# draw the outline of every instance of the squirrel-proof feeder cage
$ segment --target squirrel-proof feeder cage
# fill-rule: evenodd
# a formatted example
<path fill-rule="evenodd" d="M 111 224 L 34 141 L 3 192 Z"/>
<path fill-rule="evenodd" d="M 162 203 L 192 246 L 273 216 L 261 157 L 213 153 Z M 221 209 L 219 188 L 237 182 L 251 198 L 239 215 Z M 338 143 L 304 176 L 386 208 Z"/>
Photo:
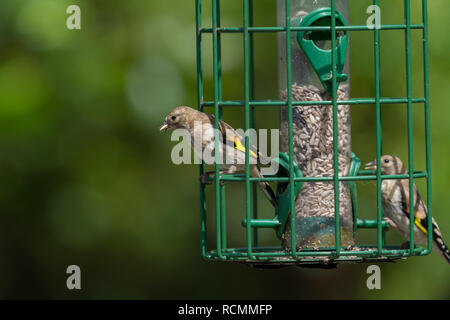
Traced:
<path fill-rule="evenodd" d="M 202 0 L 196 0 L 198 108 L 201 112 L 208 108 L 214 112 L 216 130 L 227 107 L 243 107 L 245 116 L 245 131 L 255 126 L 255 114 L 260 107 L 278 107 L 280 111 L 280 140 L 281 152 L 273 161 L 279 164 L 277 174 L 256 178 L 250 176 L 249 153 L 249 136 L 245 135 L 246 163 L 245 174 L 219 174 L 219 165 L 215 164 L 215 212 L 206 210 L 206 186 L 200 182 L 201 251 L 204 258 L 210 260 L 240 262 L 262 267 L 290 265 L 329 267 L 344 262 L 363 262 L 386 261 L 429 254 L 432 247 L 431 218 L 428 221 L 428 242 L 426 248 L 416 247 L 414 243 L 414 232 L 410 233 L 410 248 L 386 244 L 384 233 L 387 223 L 383 220 L 381 186 L 383 179 L 409 179 L 411 186 L 416 178 L 426 178 L 428 215 L 431 217 L 431 191 L 427 16 L 427 0 L 422 0 L 422 23 L 411 24 L 410 0 L 404 0 L 404 24 L 348 25 L 348 0 L 277 0 L 278 26 L 253 26 L 253 7 L 259 2 L 250 0 L 242 0 L 243 8 L 242 26 L 221 27 L 220 0 L 212 0 L 212 27 L 202 27 Z M 407 105 L 408 173 L 403 175 L 381 175 L 379 165 L 375 171 L 360 170 L 360 161 L 351 148 L 350 109 L 362 104 L 374 106 L 376 126 L 376 159 L 379 164 L 382 153 L 381 105 L 386 104 L 403 104 Z M 403 29 L 405 35 L 406 95 L 401 98 L 388 98 L 381 95 L 380 33 Z M 255 33 L 277 33 L 279 59 L 279 100 L 255 100 L 254 57 L 259 53 L 254 50 L 253 38 Z M 375 97 L 350 98 L 349 39 L 351 32 L 365 32 L 373 36 Z M 243 34 L 244 100 L 222 100 L 221 35 L 225 33 L 238 33 Z M 424 104 L 426 171 L 414 171 L 412 104 Z M 412 31 L 421 32 L 423 41 L 424 97 L 413 97 L 411 74 L 411 35 Z M 376 181 L 377 212 L 373 219 L 358 219 L 356 184 L 362 181 Z M 256 201 L 257 181 L 277 182 L 277 206 L 272 219 L 259 219 Z M 225 184 L 228 180 L 245 184 L 245 205 L 240 221 L 227 221 Z M 205 102 L 203 95 L 202 39 L 206 33 L 212 35 L 214 100 Z M 227 226 L 231 223 L 241 225 L 246 241 L 246 247 L 234 248 L 227 246 Z M 258 228 L 273 228 L 279 240 L 279 246 L 260 246 Z M 355 235 L 359 229 L 376 229 L 376 243 L 369 245 L 356 244 Z M 211 214 L 215 219 L 215 236 L 213 243 L 207 243 L 207 226 L 206 219 Z M 205 173 L 205 164 L 201 163 L 200 174 Z M 373 5 L 378 6 L 378 0 L 373 0 Z"/>

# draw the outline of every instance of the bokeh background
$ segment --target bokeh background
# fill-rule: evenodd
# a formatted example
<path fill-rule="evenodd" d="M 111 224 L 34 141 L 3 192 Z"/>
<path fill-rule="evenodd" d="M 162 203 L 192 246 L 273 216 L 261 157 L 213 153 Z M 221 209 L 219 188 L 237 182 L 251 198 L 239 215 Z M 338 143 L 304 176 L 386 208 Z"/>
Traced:
<path fill-rule="evenodd" d="M 194 165 L 174 165 L 169 158 L 173 145 L 168 134 L 161 134 L 158 128 L 167 113 L 178 104 L 196 106 L 195 12 L 193 0 L 152 1 L 1 0 L 0 8 L 0 298 L 121 298 L 130 299 L 264 298 L 281 299 L 311 298 L 450 299 L 449 266 L 437 254 L 381 265 L 382 290 L 369 291 L 366 286 L 366 265 L 340 265 L 336 270 L 314 270 L 295 267 L 277 270 L 257 270 L 241 264 L 215 263 L 202 260 L 200 252 L 198 167 Z M 449 129 L 450 45 L 447 0 L 432 0 L 429 6 L 430 69 L 433 211 L 446 239 L 450 243 L 450 166 Z M 400 31 L 381 31 L 382 95 L 388 97 L 405 97 L 404 33 Z M 353 98 L 374 96 L 373 36 L 371 32 L 352 32 L 351 37 L 351 89 Z M 278 99 L 277 42 L 274 34 L 258 34 L 255 38 L 256 97 L 260 99 Z M 242 36 L 238 34 L 222 36 L 224 99 L 243 99 Z M 368 105 L 352 107 L 352 148 L 365 163 L 375 158 L 375 109 Z M 383 105 L 383 150 L 407 160 L 406 105 Z M 238 245 L 245 235 L 240 222 L 244 214 L 244 188 L 239 183 L 228 186 L 230 243 Z M 423 104 L 414 105 L 415 169 L 425 169 Z M 412 35 L 413 81 L 414 96 L 423 96 L 421 32 Z M 376 216 L 375 182 L 358 183 L 359 209 L 363 218 Z M 275 0 L 256 0 L 255 5 L 255 25 L 276 25 Z M 242 26 L 242 1 L 231 0 L 222 2 L 222 26 Z M 382 23 L 403 23 L 403 1 L 381 0 Z M 205 99 L 212 96 L 212 38 L 205 37 L 203 50 L 205 86 Z M 372 1 L 350 0 L 350 24 L 364 24 L 368 17 L 366 9 Z M 264 108 L 256 116 L 258 128 L 279 128 L 278 109 Z M 82 272 L 82 290 L 69 291 L 66 287 L 66 267 L 72 264 L 80 265 Z M 82 30 L 66 29 L 66 9 L 71 3 L 81 6 Z M 225 110 L 224 119 L 235 127 L 243 127 L 243 109 Z M 412 0 L 413 22 L 420 23 L 422 1 Z M 373 243 L 376 232 L 364 231 L 357 237 L 361 242 Z M 268 204 L 260 198 L 261 217 L 273 215 Z M 210 1 L 206 0 L 203 10 L 205 25 L 210 25 Z M 402 243 L 395 230 L 388 234 L 389 243 Z M 213 213 L 213 192 L 208 187 L 208 213 Z M 271 230 L 262 236 L 267 242 L 276 241 Z M 417 183 L 425 198 L 425 183 L 421 181 Z M 212 245 L 215 234 L 209 234 Z"/>

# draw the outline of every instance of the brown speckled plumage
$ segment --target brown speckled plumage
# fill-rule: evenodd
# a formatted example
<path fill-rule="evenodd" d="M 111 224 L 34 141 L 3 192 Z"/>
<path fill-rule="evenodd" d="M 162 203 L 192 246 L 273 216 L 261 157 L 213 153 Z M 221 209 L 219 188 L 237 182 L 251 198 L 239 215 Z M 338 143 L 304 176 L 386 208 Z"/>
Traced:
<path fill-rule="evenodd" d="M 410 240 L 410 204 L 409 179 L 384 179 L 381 187 L 383 212 L 387 217 L 392 226 L 398 230 L 406 239 Z M 415 224 L 414 229 L 414 237 L 415 243 L 427 243 L 428 214 L 427 207 L 421 197 L 414 183 L 413 196 Z M 385 155 L 380 158 L 380 170 L 382 175 L 399 175 L 408 173 L 402 162 L 398 157 L 390 155 Z M 432 219 L 433 241 L 433 249 L 437 252 L 450 264 L 450 253 L 449 249 L 445 244 L 438 226 L 434 218 Z M 366 169 L 376 170 L 378 164 L 374 161 L 366 165 Z"/>
<path fill-rule="evenodd" d="M 215 124 L 215 116 L 198 111 L 186 106 L 178 106 L 166 116 L 164 122 L 160 128 L 161 132 L 170 129 L 187 129 L 191 137 L 191 146 L 199 158 L 203 158 L 205 150 L 209 151 L 214 157 L 215 153 L 215 136 L 214 132 Z M 238 143 L 241 147 L 245 146 L 245 140 L 230 125 L 219 119 L 219 129 L 221 140 L 221 153 L 226 156 L 227 161 L 230 157 L 235 163 L 224 162 L 219 164 L 221 173 L 226 173 L 231 174 L 245 170 L 245 150 L 244 152 L 237 148 Z M 253 146 L 249 146 L 250 164 L 250 176 L 258 178 L 263 177 L 258 165 L 258 160 L 268 160 L 256 150 Z M 260 181 L 258 184 L 270 202 L 276 207 L 276 197 L 269 183 Z M 201 140 L 201 143 L 196 143 L 195 139 Z"/>

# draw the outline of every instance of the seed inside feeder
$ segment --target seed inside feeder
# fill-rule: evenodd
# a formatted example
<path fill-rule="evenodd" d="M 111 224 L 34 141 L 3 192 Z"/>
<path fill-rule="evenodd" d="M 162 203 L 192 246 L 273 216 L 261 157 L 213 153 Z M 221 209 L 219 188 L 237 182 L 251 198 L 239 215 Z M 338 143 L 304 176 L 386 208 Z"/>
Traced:
<path fill-rule="evenodd" d="M 328 105 L 293 106 L 293 147 L 294 159 L 305 177 L 330 177 L 334 176 L 333 121 L 333 105 Z M 297 245 L 298 249 L 316 249 L 335 246 L 335 214 L 334 181 L 328 182 L 305 182 L 295 201 L 295 208 Z M 337 105 L 338 153 L 338 169 L 340 177 L 348 175 L 351 160 L 350 111 L 350 105 Z M 339 208 L 342 246 L 353 246 L 353 229 L 351 197 L 349 189 L 345 183 L 339 182 Z M 330 96 L 326 91 L 322 91 L 312 85 L 306 86 L 301 86 L 294 84 L 292 88 L 292 101 L 318 101 L 331 100 Z M 281 110 L 281 128 L 280 145 L 283 152 L 289 153 L 288 116 L 288 108 L 284 106 Z M 287 223 L 282 239 L 284 249 L 289 249 L 291 242 L 291 224 Z M 337 94 L 337 100 L 348 100 L 349 92 L 348 87 L 342 85 Z M 281 91 L 281 98 L 286 100 L 287 96 L 286 91 Z"/>

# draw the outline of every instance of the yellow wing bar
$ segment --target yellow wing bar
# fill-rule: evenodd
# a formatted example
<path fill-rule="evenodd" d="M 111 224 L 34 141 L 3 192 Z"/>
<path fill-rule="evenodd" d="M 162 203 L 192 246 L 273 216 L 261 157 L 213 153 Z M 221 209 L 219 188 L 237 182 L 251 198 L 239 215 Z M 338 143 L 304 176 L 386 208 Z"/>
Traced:
<path fill-rule="evenodd" d="M 416 217 L 414 221 L 414 223 L 420 230 L 426 234 L 428 234 L 427 230 L 422 226 L 421 221 L 420 219 Z"/>
<path fill-rule="evenodd" d="M 242 144 L 240 140 L 236 137 L 234 139 L 234 145 L 235 149 L 239 150 L 245 153 L 245 148 Z M 258 157 L 252 150 L 249 150 L 249 154 L 255 158 L 259 158 Z"/>

